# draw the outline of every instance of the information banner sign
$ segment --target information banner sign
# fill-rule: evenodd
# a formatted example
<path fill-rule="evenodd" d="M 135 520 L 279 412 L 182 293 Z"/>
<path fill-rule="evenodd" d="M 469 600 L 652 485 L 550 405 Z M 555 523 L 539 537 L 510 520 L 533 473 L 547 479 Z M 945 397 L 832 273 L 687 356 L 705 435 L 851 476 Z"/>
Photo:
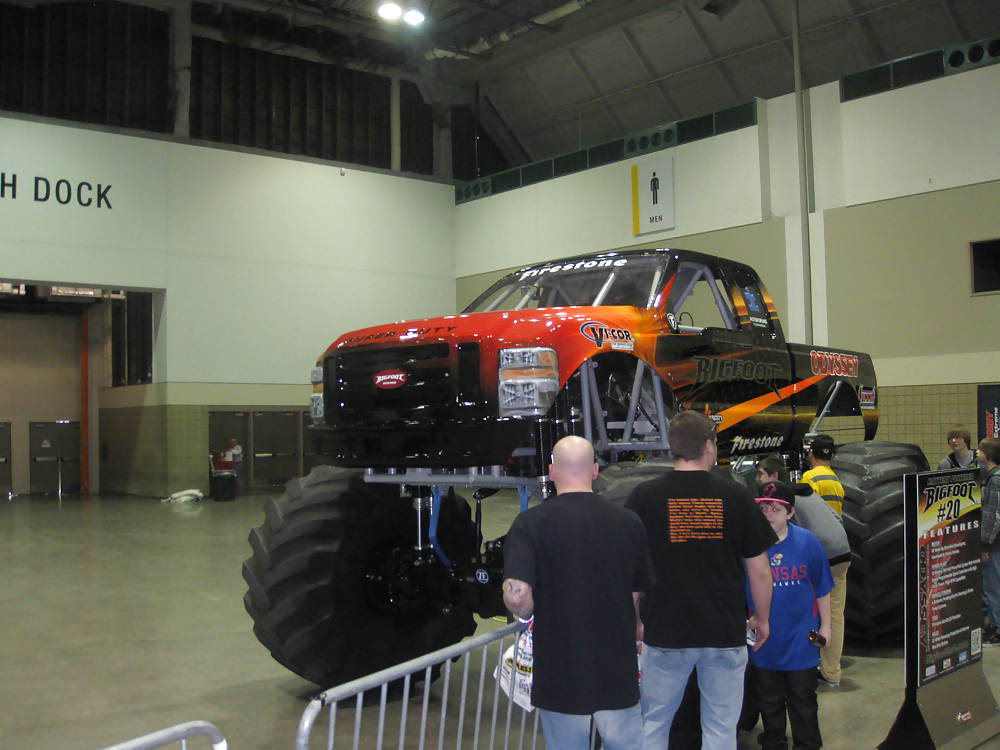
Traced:
<path fill-rule="evenodd" d="M 980 385 L 977 392 L 978 408 L 978 434 L 980 438 L 1000 438 L 1000 385 Z"/>
<path fill-rule="evenodd" d="M 981 547 L 980 541 L 981 503 L 976 471 L 949 470 L 922 473 L 915 476 L 918 577 L 918 611 L 917 688 L 982 658 Z"/>
<path fill-rule="evenodd" d="M 981 552 L 980 528 L 983 517 L 976 469 L 954 469 L 904 475 L 903 480 L 904 527 L 905 667 L 906 685 L 904 702 L 880 750 L 969 750 L 1000 733 L 1000 712 L 982 669 Z"/>

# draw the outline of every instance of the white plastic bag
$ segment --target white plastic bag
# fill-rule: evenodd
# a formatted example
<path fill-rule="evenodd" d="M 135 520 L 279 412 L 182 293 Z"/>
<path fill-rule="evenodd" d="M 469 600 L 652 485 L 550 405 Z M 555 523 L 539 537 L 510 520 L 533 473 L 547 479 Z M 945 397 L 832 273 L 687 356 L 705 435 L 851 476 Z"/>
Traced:
<path fill-rule="evenodd" d="M 506 650 L 500 664 L 495 671 L 494 675 L 504 693 L 511 697 L 515 704 L 529 712 L 533 710 L 531 702 L 531 690 L 533 671 L 533 617 L 527 628 L 520 632 L 515 643 Z M 511 696 L 511 674 L 514 669 L 515 650 L 516 652 L 517 666 L 514 679 L 514 692 Z"/>
<path fill-rule="evenodd" d="M 202 501 L 204 497 L 203 491 L 196 489 L 188 489 L 176 492 L 167 497 L 162 499 L 160 503 L 197 503 Z"/>

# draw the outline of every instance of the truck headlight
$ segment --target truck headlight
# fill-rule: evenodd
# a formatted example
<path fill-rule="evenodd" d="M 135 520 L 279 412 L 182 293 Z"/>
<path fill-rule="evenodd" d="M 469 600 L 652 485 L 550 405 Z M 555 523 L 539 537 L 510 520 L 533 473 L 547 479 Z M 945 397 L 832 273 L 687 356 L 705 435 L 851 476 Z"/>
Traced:
<path fill-rule="evenodd" d="M 322 425 L 324 421 L 323 378 L 324 374 L 322 367 L 317 366 L 311 369 L 310 376 L 313 392 L 310 397 L 310 415 L 312 424 L 316 426 Z"/>
<path fill-rule="evenodd" d="M 559 374 L 558 357 L 555 349 L 540 347 L 501 349 L 499 355 L 499 412 L 501 416 L 520 416 L 545 414 L 552 404 L 559 389 Z"/>

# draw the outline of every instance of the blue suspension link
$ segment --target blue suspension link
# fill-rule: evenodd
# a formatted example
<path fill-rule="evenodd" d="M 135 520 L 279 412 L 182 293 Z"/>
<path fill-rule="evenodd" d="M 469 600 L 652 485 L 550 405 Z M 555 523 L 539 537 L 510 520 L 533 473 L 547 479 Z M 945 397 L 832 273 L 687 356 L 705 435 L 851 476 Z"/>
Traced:
<path fill-rule="evenodd" d="M 526 485 L 519 485 L 518 489 L 520 497 L 520 511 L 523 512 L 527 510 L 529 506 L 530 493 Z"/>
<path fill-rule="evenodd" d="M 437 536 L 438 525 L 440 516 L 442 498 L 440 488 L 436 485 L 431 487 L 432 498 L 429 533 L 429 538 L 432 548 L 441 562 L 448 568 L 452 568 L 452 564 L 446 555 L 439 542 Z"/>

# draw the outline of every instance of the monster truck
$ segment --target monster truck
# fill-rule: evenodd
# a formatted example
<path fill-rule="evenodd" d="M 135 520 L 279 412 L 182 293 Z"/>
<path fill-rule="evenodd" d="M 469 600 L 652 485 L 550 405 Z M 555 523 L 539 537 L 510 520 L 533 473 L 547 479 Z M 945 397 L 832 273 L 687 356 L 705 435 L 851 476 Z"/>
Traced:
<path fill-rule="evenodd" d="M 717 423 L 720 456 L 730 459 L 779 451 L 796 470 L 805 436 L 827 417 L 852 417 L 870 442 L 878 422 L 876 375 L 868 355 L 826 347 L 787 344 L 772 300 L 754 269 L 741 263 L 684 250 L 643 250 L 592 254 L 528 266 L 497 281 L 461 314 L 371 327 L 342 335 L 321 355 L 313 372 L 312 421 L 328 463 L 289 483 L 284 494 L 267 505 L 265 522 L 249 534 L 252 554 L 244 563 L 245 605 L 259 640 L 290 670 L 321 685 L 336 684 L 457 641 L 475 630 L 474 616 L 501 615 L 502 539 L 482 542 L 481 501 L 499 489 L 517 489 L 526 508 L 530 494 L 544 498 L 550 491 L 546 470 L 553 442 L 570 433 L 591 439 L 604 466 L 599 490 L 622 502 L 632 486 L 669 466 L 667 429 L 673 413 L 696 408 Z M 849 487 L 845 516 L 857 551 L 851 580 L 851 632 L 890 637 L 901 620 L 901 568 L 899 475 L 927 466 L 918 448 L 867 442 L 843 448 L 839 466 Z M 476 514 L 458 490 L 472 491 Z"/>

